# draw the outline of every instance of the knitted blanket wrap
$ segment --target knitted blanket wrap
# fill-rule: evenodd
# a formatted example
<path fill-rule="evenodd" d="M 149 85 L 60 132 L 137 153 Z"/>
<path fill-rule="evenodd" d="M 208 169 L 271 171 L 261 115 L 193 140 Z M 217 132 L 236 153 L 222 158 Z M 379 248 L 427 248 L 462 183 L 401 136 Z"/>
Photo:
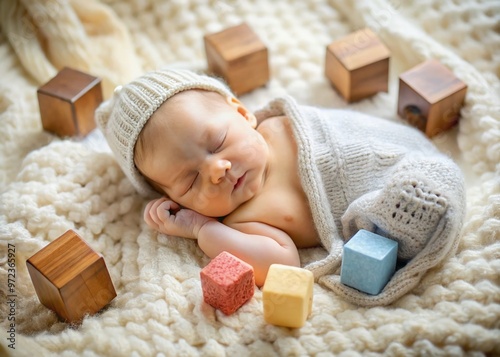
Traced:
<path fill-rule="evenodd" d="M 410 1 L 386 0 L 309 0 L 305 1 L 265 0 L 67 0 L 1 0 L 0 5 L 0 296 L 0 355 L 15 356 L 353 356 L 500 356 L 500 65 L 500 2 L 487 0 L 438 0 Z M 291 95 L 300 106 L 346 109 L 397 122 L 398 75 L 429 58 L 437 59 L 469 86 L 458 126 L 431 140 L 440 152 L 456 161 L 465 177 L 465 193 L 467 206 L 457 241 L 446 241 L 453 245 L 426 255 L 395 291 L 408 291 L 397 298 L 385 296 L 383 301 L 367 301 L 349 291 L 337 289 L 338 257 L 321 248 L 300 250 L 301 263 L 315 271 L 314 298 L 310 316 L 300 330 L 268 325 L 263 319 L 262 292 L 257 288 L 252 299 L 229 317 L 203 302 L 199 271 L 210 262 L 194 241 L 157 234 L 146 226 L 141 216 L 147 201 L 139 196 L 121 171 L 98 130 L 83 138 L 60 138 L 42 129 L 36 91 L 66 65 L 102 78 L 104 98 L 111 98 L 114 88 L 148 71 L 167 66 L 204 71 L 206 67 L 202 36 L 242 22 L 247 22 L 269 48 L 270 83 L 240 98 L 252 111 L 263 107 L 273 99 Z M 118 296 L 97 315 L 86 316 L 80 325 L 69 326 L 39 302 L 26 267 L 26 260 L 69 229 L 75 230 L 104 258 Z M 367 25 L 390 49 L 389 91 L 351 104 L 344 102 L 323 75 L 326 45 Z M 325 230 L 336 243 L 356 225 L 386 224 L 372 209 L 365 221 L 360 208 L 382 205 L 380 191 L 392 197 L 395 185 L 384 185 L 372 192 L 348 192 Z M 15 283 L 10 293 L 8 249 L 15 247 Z M 442 178 L 427 175 L 416 180 L 427 185 Z M 15 350 L 9 347 L 10 324 L 14 324 Z M 320 210 L 322 192 L 311 191 Z M 448 196 L 441 207 L 458 206 Z M 436 231 L 455 228 L 442 224 Z M 425 266 L 429 260 L 437 262 L 432 268 Z M 329 248 L 330 252 L 342 248 L 339 244 Z M 411 167 L 412 160 L 399 162 Z M 418 170 L 429 171 L 431 164 Z"/>
<path fill-rule="evenodd" d="M 411 127 L 353 111 L 317 108 L 298 106 L 292 98 L 276 99 L 255 114 L 260 121 L 273 116 L 286 115 L 291 122 L 298 149 L 299 175 L 310 205 L 316 227 L 322 243 L 329 253 L 326 257 L 307 266 L 325 283 L 349 301 L 362 305 L 371 306 L 391 303 L 416 285 L 424 272 L 438 264 L 443 257 L 453 253 L 458 241 L 465 210 L 465 198 L 463 178 L 459 167 L 439 152 L 419 131 Z M 343 226 L 349 223 L 346 218 L 359 202 L 363 202 L 357 213 L 362 220 L 367 219 L 374 225 L 353 228 L 376 230 L 381 229 L 387 237 L 395 237 L 401 248 L 411 251 L 411 255 L 401 257 L 411 261 L 395 275 L 382 293 L 372 297 L 340 284 L 339 274 L 333 274 L 340 265 L 343 241 L 352 237 Z M 432 191 L 439 196 L 422 206 L 414 205 L 404 205 L 407 198 L 400 195 L 391 198 L 387 189 L 393 186 L 402 191 L 406 189 L 400 184 L 401 178 L 407 178 L 412 182 L 418 179 L 426 181 L 424 191 Z M 438 210 L 439 218 L 434 222 L 414 216 L 420 216 L 419 209 L 423 209 L 424 216 L 429 212 Z M 413 209 L 403 219 L 399 219 L 397 206 L 400 210 Z M 417 232 L 428 229 L 420 240 Z M 386 224 L 378 228 L 377 223 Z"/>

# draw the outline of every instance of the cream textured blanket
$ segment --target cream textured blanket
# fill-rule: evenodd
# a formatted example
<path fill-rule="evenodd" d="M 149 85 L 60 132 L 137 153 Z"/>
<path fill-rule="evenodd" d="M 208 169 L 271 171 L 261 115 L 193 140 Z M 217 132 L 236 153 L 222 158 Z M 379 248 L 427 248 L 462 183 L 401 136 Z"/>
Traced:
<path fill-rule="evenodd" d="M 0 322 L 0 355 L 27 356 L 229 356 L 430 355 L 435 356 L 500 355 L 500 73 L 500 4 L 496 1 L 426 0 L 409 5 L 402 1 L 370 0 L 351 1 L 331 0 L 289 1 L 243 0 L 197 1 L 109 0 L 103 3 L 92 0 L 1 0 L 0 5 Z M 248 22 L 269 47 L 272 78 L 267 86 L 240 98 L 254 110 L 274 97 L 289 94 L 303 104 L 330 107 L 345 107 L 396 120 L 398 74 L 428 58 L 438 58 L 469 86 L 459 127 L 433 140 L 439 148 L 457 161 L 466 175 L 468 207 L 457 254 L 429 271 L 414 290 L 388 307 L 362 308 L 352 305 L 328 289 L 315 283 L 313 311 L 303 328 L 289 329 L 267 325 L 263 320 L 261 291 L 257 289 L 251 301 L 229 317 L 203 303 L 198 271 L 209 262 L 193 241 L 155 234 L 142 221 L 141 212 L 145 203 L 133 190 L 104 145 L 97 131 L 84 140 L 61 139 L 42 131 L 35 90 L 66 64 L 102 77 L 107 98 L 114 87 L 147 70 L 167 65 L 196 69 L 205 68 L 202 36 L 242 21 Z M 75 327 L 59 322 L 54 314 L 39 303 L 26 270 L 26 259 L 70 228 L 77 230 L 105 259 L 118 294 L 109 307 Z M 365 26 L 371 27 L 392 51 L 389 91 L 347 107 L 323 77 L 325 49 L 331 41 Z M 7 246 L 16 246 L 14 304 L 9 302 Z M 304 264 L 324 254 L 320 248 L 301 252 Z M 15 351 L 7 337 L 11 322 L 15 328 Z"/>

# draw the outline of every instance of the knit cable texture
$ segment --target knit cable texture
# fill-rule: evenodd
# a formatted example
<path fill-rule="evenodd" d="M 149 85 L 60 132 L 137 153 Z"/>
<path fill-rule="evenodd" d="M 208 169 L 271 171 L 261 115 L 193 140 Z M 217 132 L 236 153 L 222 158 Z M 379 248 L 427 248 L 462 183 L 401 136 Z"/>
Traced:
<path fill-rule="evenodd" d="M 431 0 L 414 2 L 380 0 L 254 1 L 180 1 L 154 0 L 107 1 L 2 0 L 0 8 L 0 252 L 7 252 L 9 244 L 16 247 L 15 318 L 16 350 L 9 349 L 6 333 L 0 334 L 1 351 L 16 356 L 328 356 L 437 356 L 500 355 L 500 124 L 499 35 L 500 5 L 494 1 Z M 429 58 L 438 59 L 469 86 L 458 127 L 433 140 L 441 152 L 452 157 L 465 174 L 467 207 L 459 240 L 450 248 L 428 252 L 428 260 L 441 262 L 429 269 L 424 259 L 389 289 L 407 292 L 387 306 L 358 307 L 360 297 L 348 290 L 331 291 L 338 286 L 334 273 L 315 285 L 312 312 L 302 329 L 286 329 L 264 323 L 261 291 L 256 289 L 254 298 L 229 317 L 203 303 L 199 272 L 209 261 L 193 241 L 156 234 L 142 222 L 142 210 L 147 201 L 137 194 L 96 131 L 84 140 L 62 139 L 42 131 L 35 90 L 65 65 L 103 77 L 105 98 L 110 98 L 116 85 L 123 85 L 138 75 L 167 65 L 202 71 L 206 66 L 202 36 L 247 21 L 269 48 L 272 78 L 268 85 L 240 98 L 252 109 L 260 108 L 273 98 L 289 94 L 301 105 L 351 109 L 396 121 L 398 74 Z M 105 259 L 118 295 L 109 306 L 95 316 L 86 317 L 80 326 L 70 327 L 39 303 L 27 271 L 25 260 L 72 227 Z M 330 42 L 368 25 L 391 50 L 389 91 L 347 106 L 324 78 L 324 50 Z M 400 190 L 379 187 L 366 202 L 389 207 L 393 204 L 380 193 L 385 191 L 392 200 L 407 198 L 405 188 L 422 190 L 422 200 L 403 202 L 424 208 L 429 194 L 447 191 L 446 187 L 430 185 L 428 177 L 401 176 Z M 8 265 L 5 253 L 0 255 L 0 330 L 9 330 L 7 295 Z M 308 249 L 300 252 L 303 265 L 321 261 L 316 270 L 330 274 L 329 268 L 339 263 L 340 255 L 327 255 L 325 249 Z M 375 211 L 368 221 L 361 218 L 354 203 L 350 223 L 385 222 Z M 341 237 L 340 222 L 328 222 L 321 230 Z M 332 239 L 331 252 L 341 250 L 340 240 Z M 454 202 L 431 197 L 448 209 Z M 441 258 L 444 251 L 455 252 Z"/>

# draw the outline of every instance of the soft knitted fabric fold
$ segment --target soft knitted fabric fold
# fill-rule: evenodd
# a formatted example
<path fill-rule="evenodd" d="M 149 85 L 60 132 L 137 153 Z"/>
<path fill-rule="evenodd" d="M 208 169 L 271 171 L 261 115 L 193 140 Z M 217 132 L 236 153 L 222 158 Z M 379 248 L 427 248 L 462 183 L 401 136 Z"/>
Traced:
<path fill-rule="evenodd" d="M 423 134 L 414 128 L 386 120 L 351 111 L 298 106 L 292 98 L 286 97 L 274 100 L 256 114 L 259 121 L 277 115 L 286 115 L 291 122 L 298 149 L 299 172 L 303 188 L 308 198 L 317 231 L 324 247 L 329 253 L 326 258 L 306 265 L 319 281 L 352 303 L 365 306 L 386 305 L 392 303 L 415 287 L 425 272 L 438 264 L 456 250 L 465 210 L 464 182 L 461 171 L 453 161 L 439 152 Z M 343 243 L 361 228 L 379 233 L 397 241 L 399 245 L 398 258 L 407 264 L 397 271 L 381 293 L 375 296 L 366 294 L 341 284 L 338 269 L 341 263 Z"/>

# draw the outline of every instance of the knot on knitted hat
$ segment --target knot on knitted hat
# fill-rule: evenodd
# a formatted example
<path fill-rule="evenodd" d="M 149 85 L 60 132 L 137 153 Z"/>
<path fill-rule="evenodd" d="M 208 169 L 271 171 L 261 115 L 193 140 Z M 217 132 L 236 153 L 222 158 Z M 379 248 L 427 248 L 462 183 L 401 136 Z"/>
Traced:
<path fill-rule="evenodd" d="M 116 88 L 113 97 L 99 106 L 95 114 L 97 125 L 103 133 L 121 168 L 141 196 L 154 196 L 156 192 L 137 169 L 134 162 L 134 148 L 142 130 L 155 111 L 167 100 L 179 92 L 198 89 L 216 92 L 225 97 L 234 96 L 227 86 L 217 79 L 185 70 L 163 69 L 147 73 L 128 84 Z"/>

